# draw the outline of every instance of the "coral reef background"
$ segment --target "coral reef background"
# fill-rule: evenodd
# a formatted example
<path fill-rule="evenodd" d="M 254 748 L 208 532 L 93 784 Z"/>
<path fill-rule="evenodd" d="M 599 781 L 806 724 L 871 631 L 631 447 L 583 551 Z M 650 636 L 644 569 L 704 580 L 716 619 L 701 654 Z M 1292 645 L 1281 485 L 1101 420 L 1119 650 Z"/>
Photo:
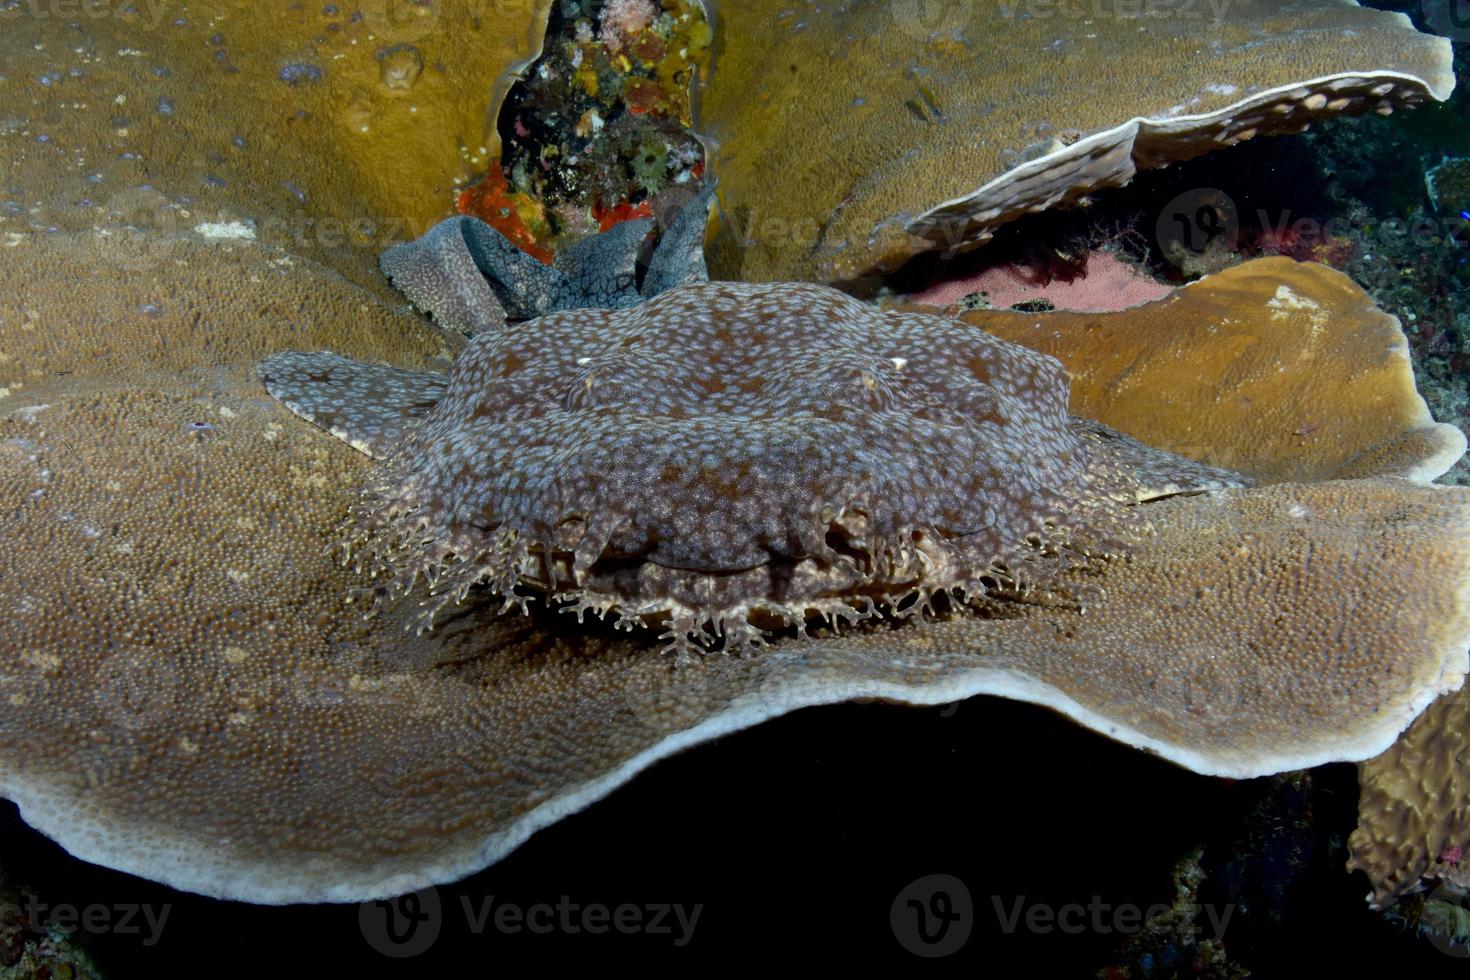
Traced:
<path fill-rule="evenodd" d="M 913 963 L 889 925 L 890 904 L 913 880 L 936 872 L 954 875 L 969 886 L 976 925 L 963 957 L 975 963 L 1034 960 L 1061 974 L 1122 977 L 1284 975 L 1298 965 L 1350 975 L 1378 959 L 1427 975 L 1459 966 L 1454 937 L 1426 943 L 1422 895 L 1387 917 L 1364 906 L 1365 878 L 1342 873 L 1357 799 L 1353 769 L 1339 764 L 1292 776 L 1237 782 L 1201 778 L 1092 735 L 1041 709 L 987 699 L 929 711 L 863 704 L 807 711 L 670 759 L 587 814 L 548 829 L 494 868 L 436 892 L 444 926 L 440 941 L 413 965 L 446 971 L 463 962 L 556 964 L 602 957 L 612 942 L 638 956 L 731 962 L 765 936 L 789 937 L 834 960 Z M 1470 428 L 1470 219 L 1434 210 L 1421 176 L 1446 158 L 1470 155 L 1470 97 L 1463 86 L 1450 102 L 1387 118 L 1329 120 L 1301 138 L 1244 144 L 1098 196 L 1091 207 L 1025 219 L 975 257 L 918 260 L 887 285 L 897 295 L 928 281 L 956 277 L 968 262 L 1059 266 L 1080 247 L 1105 248 L 1160 280 L 1181 281 L 1206 268 L 1174 262 L 1155 233 L 1157 218 L 1176 199 L 1213 188 L 1227 195 L 1241 220 L 1234 241 L 1206 260 L 1223 266 L 1260 253 L 1318 259 L 1346 271 L 1405 324 L 1422 390 L 1438 419 Z M 105 976 L 223 974 L 270 968 L 286 974 L 383 967 L 355 905 L 273 909 L 210 901 L 78 862 L 25 826 L 4 803 L 0 852 L 19 892 L 79 907 L 147 902 L 174 909 L 161 942 L 119 932 L 56 936 L 0 909 L 0 968 L 17 975 L 90 976 L 89 956 Z M 653 933 L 614 937 L 475 933 L 467 912 L 492 897 L 524 905 L 563 897 L 582 903 L 703 903 L 700 927 L 689 949 Z M 1158 916 L 1152 927 L 1041 933 L 1006 929 L 1007 916 L 1019 898 L 1027 903 L 1231 908 L 1232 920 L 1218 937 L 1201 918 Z M 627 165 L 620 188 L 643 187 L 618 201 L 578 199 L 591 213 L 565 225 L 589 232 L 604 218 L 632 217 L 660 186 L 696 169 L 690 148 L 671 131 L 654 153 L 643 129 L 606 151 Z M 356 67 L 379 102 L 439 77 L 402 48 L 387 63 Z M 29 211 L 36 201 L 9 193 L 2 231 L 68 221 Z M 270 178 L 290 228 L 308 227 L 297 191 Z M 536 132 L 521 137 L 508 114 L 506 161 L 522 160 Z M 714 836 L 722 843 L 690 863 L 679 843 Z M 489 153 L 469 146 L 460 180 L 484 169 Z M 510 163 L 514 193 L 546 189 Z M 660 59 L 635 54 L 639 77 L 659 77 Z M 305 60 L 283 85 L 317 85 Z M 436 173 L 434 190 L 447 206 L 456 181 Z M 325 258 L 342 251 L 312 230 L 313 252 Z M 594 3 L 578 11 L 602 32 L 608 27 Z M 396 205 L 417 220 L 433 209 L 417 200 Z M 180 203 L 141 206 L 171 222 Z M 377 174 L 364 186 L 388 195 L 393 180 Z M 219 194 L 221 187 L 202 174 L 195 195 Z M 1421 17 L 1421 3 L 1375 3 Z M 158 101 L 147 109 L 165 121 L 175 110 Z M 1456 71 L 1465 78 L 1465 46 L 1456 44 Z M 1171 920 L 1202 928 L 1200 935 L 1168 927 Z M 1470 482 L 1464 462 L 1447 479 Z M 372 268 L 348 262 L 365 283 Z"/>

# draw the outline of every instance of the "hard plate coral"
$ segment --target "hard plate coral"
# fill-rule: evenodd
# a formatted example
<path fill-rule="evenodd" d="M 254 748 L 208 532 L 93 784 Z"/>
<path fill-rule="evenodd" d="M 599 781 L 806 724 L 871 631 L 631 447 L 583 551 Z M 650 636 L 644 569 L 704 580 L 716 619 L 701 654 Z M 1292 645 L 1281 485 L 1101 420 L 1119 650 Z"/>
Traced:
<path fill-rule="evenodd" d="M 1443 880 L 1461 889 L 1470 888 L 1470 870 L 1465 861 L 1470 849 L 1470 770 L 1465 761 L 1465 747 L 1470 738 L 1466 696 L 1462 690 L 1434 702 L 1388 751 L 1360 765 L 1359 825 L 1349 839 L 1350 868 L 1365 871 L 1371 884 L 1370 901 L 1375 908 L 1386 908 L 1397 898 Z"/>
<path fill-rule="evenodd" d="M 1072 411 L 1102 420 L 1152 445 L 1272 482 L 1391 475 L 1427 482 L 1444 474 L 1466 450 L 1466 438 L 1455 426 L 1435 422 L 1416 389 L 1408 345 L 1398 321 L 1378 308 L 1349 277 L 1324 265 L 1272 257 L 1235 266 L 1118 318 L 1066 312 L 1029 317 L 983 310 L 962 317 L 1000 337 L 1055 356 L 1070 371 Z"/>
<path fill-rule="evenodd" d="M 87 231 L 97 224 L 140 250 L 152 241 L 143 231 L 184 232 L 204 222 L 230 226 L 300 256 L 323 262 L 371 289 L 381 283 L 373 261 L 395 239 L 416 237 L 445 214 L 459 184 L 500 154 L 494 115 L 520 68 L 540 54 L 552 0 L 505 3 L 243 3 L 232 0 L 191 0 L 186 4 L 112 4 L 88 8 L 3 4 L 4 68 L 0 73 L 0 135 L 8 165 L 4 196 L 27 204 L 14 218 L 0 208 L 0 232 Z M 389 66 L 422 58 L 424 72 L 406 89 Z"/>
<path fill-rule="evenodd" d="M 1071 201 L 1098 187 L 1124 184 L 1137 172 L 1260 135 L 1297 132 L 1323 117 L 1346 112 L 1383 111 L 1450 94 L 1454 84 L 1449 41 L 1415 32 L 1407 17 L 1334 0 L 1237 0 L 1221 5 L 1122 5 L 1102 16 L 1080 16 L 1066 4 L 849 0 L 709 0 L 717 37 L 713 67 L 701 98 L 695 126 L 707 139 L 709 172 L 720 179 L 724 222 L 712 246 L 711 267 L 717 278 L 850 280 L 897 265 L 920 251 L 959 251 L 982 243 L 1004 221 Z"/>
<path fill-rule="evenodd" d="M 331 559 L 328 548 L 372 467 L 367 457 L 289 413 L 260 390 L 255 366 L 272 351 L 303 347 L 418 372 L 445 368 L 458 337 L 437 334 L 336 273 L 260 244 L 182 237 L 167 262 L 138 273 L 101 260 L 94 236 L 60 234 L 7 248 L 0 270 L 0 533 L 7 546 L 0 619 L 0 792 L 74 855 L 194 891 L 256 902 L 351 901 L 409 891 L 480 869 L 675 751 L 803 707 L 865 697 L 934 705 L 985 692 L 1049 705 L 1092 729 L 1206 773 L 1245 776 L 1380 753 L 1434 694 L 1459 683 L 1470 626 L 1463 586 L 1470 577 L 1470 492 L 1387 478 L 1221 490 L 1136 505 L 1155 531 L 1139 539 L 1129 560 L 1059 573 L 1091 592 L 1087 606 L 1023 603 L 943 621 L 853 627 L 842 636 L 775 644 L 755 657 L 705 656 L 675 670 L 654 642 L 559 616 L 493 616 L 494 608 L 467 604 L 424 635 L 404 628 L 421 614 L 415 601 L 390 602 L 371 620 L 345 600 L 360 577 Z M 1156 392 L 1184 421 L 1208 406 L 1211 394 L 1191 385 Z M 1297 359 L 1282 371 L 1307 391 L 1325 383 Z M 1301 296 L 1336 305 L 1306 279 L 1292 285 Z M 1232 443 L 1250 439 L 1249 428 L 1211 433 Z M 1092 318 L 1105 326 L 1138 315 L 1131 311 Z M 1264 315 L 1243 302 L 1232 318 Z M 1208 297 L 1216 279 L 1188 287 Z"/>
<path fill-rule="evenodd" d="M 1243 478 L 1150 448 L 1090 422 L 1069 418 L 1067 376 L 1057 361 L 937 315 L 885 313 L 825 286 L 716 283 L 676 289 L 624 312 L 585 310 L 548 316 L 476 338 L 458 358 L 446 381 L 322 354 L 278 354 L 260 368 L 267 389 L 298 414 L 387 459 L 358 505 L 347 550 L 388 582 L 378 593 L 394 596 L 425 580 L 433 597 L 425 621 L 484 581 L 510 604 L 530 581 L 576 612 L 616 613 L 620 628 L 656 619 L 681 653 L 723 635 L 727 650 L 761 642 L 762 626 L 805 627 L 808 616 L 852 623 L 891 609 L 928 605 L 934 594 L 1018 594 L 1052 583 L 1069 565 L 1117 554 L 1139 530 L 1123 506 L 1175 493 L 1244 484 Z M 413 421 L 437 384 L 445 394 L 421 422 Z M 402 426 L 402 442 L 382 448 L 387 433 Z"/>

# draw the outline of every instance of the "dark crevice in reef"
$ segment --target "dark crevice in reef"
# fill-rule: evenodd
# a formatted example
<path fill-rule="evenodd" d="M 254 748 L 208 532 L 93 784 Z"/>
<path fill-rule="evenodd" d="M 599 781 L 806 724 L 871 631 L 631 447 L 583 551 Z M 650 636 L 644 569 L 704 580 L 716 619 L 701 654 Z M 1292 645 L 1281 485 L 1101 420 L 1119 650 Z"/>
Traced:
<path fill-rule="evenodd" d="M 689 90 L 694 76 L 705 68 L 712 32 L 695 0 L 561 0 L 552 7 L 543 53 L 508 94 L 497 123 L 503 146 L 502 158 L 481 187 L 467 198 L 473 212 L 497 225 L 496 217 L 519 224 L 538 247 L 550 250 L 626 219 L 651 216 L 664 218 L 682 203 L 703 172 L 703 148 L 693 134 Z"/>
<path fill-rule="evenodd" d="M 896 940 L 888 918 L 895 895 L 918 878 L 945 873 L 965 883 L 974 917 L 970 939 L 946 964 L 995 973 L 997 962 L 1032 965 L 1048 975 L 1113 979 L 1298 976 L 1360 976 L 1382 956 L 1418 977 L 1461 964 L 1366 907 L 1367 880 L 1342 871 L 1357 798 L 1353 766 L 1339 765 L 1265 779 L 1234 781 L 1196 775 L 1085 730 L 1045 709 L 992 697 L 925 709 L 866 703 L 798 712 L 665 760 L 585 814 L 548 827 L 491 869 L 437 889 L 443 927 L 432 949 L 407 963 L 414 971 L 451 971 L 466 963 L 596 965 L 614 956 L 728 965 L 778 930 L 837 965 L 911 966 L 917 960 Z M 86 937 L 104 976 L 223 976 L 383 970 L 393 966 L 364 940 L 357 905 L 274 908 L 210 900 L 77 861 L 20 821 L 12 804 L 0 804 L 0 847 L 7 875 L 32 883 L 46 905 L 168 908 L 162 941 L 150 944 L 148 928 Z M 677 949 L 668 934 L 576 935 L 472 930 L 463 907 L 478 908 L 491 895 L 504 904 L 666 902 L 704 906 L 694 943 Z M 721 838 L 692 863 L 678 839 L 691 834 Z M 894 827 L 916 827 L 915 811 L 925 813 L 923 834 L 894 836 Z M 1178 886 L 1181 875 L 1194 881 L 1192 898 Z"/>

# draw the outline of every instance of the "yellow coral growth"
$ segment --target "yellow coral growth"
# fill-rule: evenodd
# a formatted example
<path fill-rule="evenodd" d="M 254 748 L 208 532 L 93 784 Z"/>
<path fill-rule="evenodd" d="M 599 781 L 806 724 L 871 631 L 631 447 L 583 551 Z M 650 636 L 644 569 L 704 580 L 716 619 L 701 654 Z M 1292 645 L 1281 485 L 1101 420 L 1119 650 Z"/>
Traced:
<path fill-rule="evenodd" d="M 132 228 L 179 230 L 205 222 L 248 222 L 261 240 L 331 264 L 369 285 L 376 284 L 375 255 L 394 240 L 416 237 L 452 210 L 456 186 L 500 156 L 495 115 L 517 68 L 539 54 L 550 0 L 509 4 L 371 3 L 334 6 L 205 0 L 187 5 L 119 5 L 115 16 L 68 18 L 8 10 L 3 19 L 4 72 L 0 74 L 0 130 L 9 160 L 9 196 L 42 204 L 19 219 L 0 216 L 0 233 L 27 234 L 51 227 L 82 231 L 95 225 L 122 236 Z M 151 198 L 137 187 L 151 184 Z"/>

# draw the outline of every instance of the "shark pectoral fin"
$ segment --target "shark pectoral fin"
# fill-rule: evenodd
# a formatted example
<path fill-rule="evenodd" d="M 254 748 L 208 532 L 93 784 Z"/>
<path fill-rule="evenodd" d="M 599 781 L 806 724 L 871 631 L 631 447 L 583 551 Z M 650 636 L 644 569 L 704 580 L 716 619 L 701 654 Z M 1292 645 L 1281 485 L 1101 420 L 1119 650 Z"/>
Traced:
<path fill-rule="evenodd" d="M 443 396 L 447 386 L 446 376 L 356 361 L 328 352 L 305 353 L 290 351 L 273 355 L 261 363 L 257 373 L 268 392 L 291 411 L 371 457 L 382 458 L 402 436 L 409 425 L 428 414 Z"/>
<path fill-rule="evenodd" d="M 1072 415 L 1071 427 L 1092 452 L 1105 457 L 1118 469 L 1130 473 L 1129 483 L 1134 502 L 1143 502 L 1181 494 L 1254 485 L 1254 481 L 1241 473 L 1209 465 L 1169 451 L 1150 446 L 1099 422 Z"/>

